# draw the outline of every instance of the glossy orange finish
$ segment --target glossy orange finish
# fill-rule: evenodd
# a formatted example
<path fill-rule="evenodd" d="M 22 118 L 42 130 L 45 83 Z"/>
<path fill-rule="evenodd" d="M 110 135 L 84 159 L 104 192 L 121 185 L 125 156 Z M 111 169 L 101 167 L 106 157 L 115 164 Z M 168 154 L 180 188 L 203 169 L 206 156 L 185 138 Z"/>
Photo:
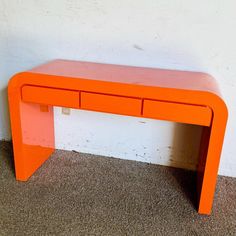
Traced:
<path fill-rule="evenodd" d="M 61 60 L 55 60 L 31 70 L 17 74 L 10 80 L 8 88 L 15 166 L 17 180 L 27 180 L 43 162 L 47 159 L 54 149 L 54 130 L 52 105 L 62 106 L 106 112 L 117 114 L 168 120 L 178 122 L 203 125 L 204 129 L 202 138 L 198 171 L 198 187 L 199 205 L 198 212 L 202 214 L 210 214 L 213 200 L 221 152 L 227 120 L 227 108 L 221 97 L 215 80 L 210 76 L 203 73 L 123 66 Z"/>
<path fill-rule="evenodd" d="M 130 98 L 118 96 L 114 96 L 101 94 L 89 93 L 85 92 L 81 92 L 81 109 L 91 110 L 110 113 L 111 113 L 134 116 L 140 116 L 141 114 L 142 104 L 142 100 L 140 99 L 134 98 Z"/>
<path fill-rule="evenodd" d="M 23 86 L 22 89 L 22 101 L 40 104 L 49 105 L 53 105 L 57 106 L 68 107 L 79 108 L 79 92 L 77 91 L 72 91 L 59 89 L 49 88 L 30 86 Z"/>
<path fill-rule="evenodd" d="M 143 116 L 146 117 L 158 119 L 185 123 L 188 124 L 193 124 L 205 126 L 210 126 L 212 117 L 212 112 L 210 108 L 205 106 L 201 106 L 182 104 L 170 102 L 157 101 L 151 100 L 146 100 L 145 98 L 143 106 Z"/>

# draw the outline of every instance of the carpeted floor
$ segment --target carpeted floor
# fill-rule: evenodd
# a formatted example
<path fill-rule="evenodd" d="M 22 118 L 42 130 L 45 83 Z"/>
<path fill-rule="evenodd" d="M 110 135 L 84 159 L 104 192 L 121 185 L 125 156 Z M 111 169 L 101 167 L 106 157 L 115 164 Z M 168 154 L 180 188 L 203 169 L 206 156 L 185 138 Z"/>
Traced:
<path fill-rule="evenodd" d="M 31 178 L 28 182 L 16 182 L 14 175 L 10 143 L 1 142 L 0 155 L 0 235 L 113 235 L 217 235 L 236 235 L 236 178 L 219 177 L 212 216 L 202 216 L 197 214 L 194 204 L 195 184 L 193 172 L 143 163 L 65 151 L 57 151 Z"/>

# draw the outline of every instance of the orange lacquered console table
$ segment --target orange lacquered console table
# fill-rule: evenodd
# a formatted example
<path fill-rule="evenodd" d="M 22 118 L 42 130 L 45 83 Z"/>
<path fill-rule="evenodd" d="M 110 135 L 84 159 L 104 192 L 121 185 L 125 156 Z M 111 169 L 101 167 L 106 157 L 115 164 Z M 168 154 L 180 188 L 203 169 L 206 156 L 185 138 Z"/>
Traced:
<path fill-rule="evenodd" d="M 202 214 L 210 214 L 213 201 L 218 169 L 227 119 L 227 108 L 221 97 L 215 81 L 211 76 L 203 73 L 156 69 L 124 66 L 94 63 L 62 60 L 55 60 L 28 71 L 17 74 L 10 80 L 8 88 L 15 166 L 17 180 L 26 181 L 54 151 L 54 137 L 53 106 L 67 107 L 125 115 L 158 119 L 204 126 L 203 130 L 198 170 L 198 184 L 197 188 L 199 203 L 198 212 Z"/>

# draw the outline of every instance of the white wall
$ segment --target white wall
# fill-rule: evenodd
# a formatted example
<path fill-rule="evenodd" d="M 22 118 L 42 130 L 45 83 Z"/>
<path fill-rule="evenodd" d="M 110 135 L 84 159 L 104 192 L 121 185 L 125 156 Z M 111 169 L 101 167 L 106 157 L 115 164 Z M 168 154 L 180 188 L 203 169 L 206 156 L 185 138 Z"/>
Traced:
<path fill-rule="evenodd" d="M 15 73 L 56 58 L 72 59 L 130 65 L 200 71 L 212 74 L 218 80 L 229 109 L 229 119 L 220 168 L 220 175 L 236 176 L 236 102 L 234 97 L 236 90 L 236 0 L 177 0 L 173 1 L 169 0 L 96 0 L 0 0 L 0 118 L 0 139 L 10 139 L 9 119 L 7 105 L 6 89 L 9 78 Z M 58 148 L 68 149 L 111 156 L 189 168 L 194 168 L 197 161 L 197 155 L 198 143 L 201 130 L 196 126 L 190 126 L 160 121 L 72 110 L 70 116 L 62 115 L 60 108 L 55 109 L 56 142 Z"/>

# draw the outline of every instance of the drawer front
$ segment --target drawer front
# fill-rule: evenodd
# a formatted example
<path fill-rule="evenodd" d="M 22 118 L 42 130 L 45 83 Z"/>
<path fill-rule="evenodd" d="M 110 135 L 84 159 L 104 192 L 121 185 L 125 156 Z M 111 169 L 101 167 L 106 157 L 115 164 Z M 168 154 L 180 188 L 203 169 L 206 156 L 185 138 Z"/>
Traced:
<path fill-rule="evenodd" d="M 59 89 L 48 88 L 33 86 L 24 86 L 22 89 L 22 99 L 24 102 L 28 102 L 40 104 L 45 105 L 51 105 L 64 107 L 79 108 L 79 91 L 74 91 Z"/>
<path fill-rule="evenodd" d="M 111 113 L 118 114 L 135 116 L 139 116 L 141 115 L 141 111 L 142 103 L 141 99 L 122 97 L 118 96 L 106 95 L 91 93 L 85 92 L 81 92 L 81 108 L 84 109 Z"/>
<path fill-rule="evenodd" d="M 143 110 L 143 116 L 149 118 L 154 118 L 158 119 L 184 123 L 200 125 L 205 126 L 209 126 L 211 125 L 212 113 L 211 109 L 208 107 L 203 106 L 191 105 L 175 103 L 159 101 L 145 100 L 144 99 Z"/>

